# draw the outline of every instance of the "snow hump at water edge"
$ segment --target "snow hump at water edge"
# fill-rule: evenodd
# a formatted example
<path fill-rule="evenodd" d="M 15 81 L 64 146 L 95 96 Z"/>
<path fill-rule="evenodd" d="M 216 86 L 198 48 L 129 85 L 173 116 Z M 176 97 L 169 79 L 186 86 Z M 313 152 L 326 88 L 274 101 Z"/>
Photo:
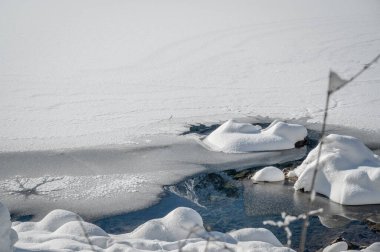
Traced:
<path fill-rule="evenodd" d="M 14 244 L 17 240 L 17 234 L 11 227 L 10 215 L 8 210 L 0 201 L 0 252 L 9 252 L 13 251 L 13 246 Z"/>
<path fill-rule="evenodd" d="M 285 177 L 283 173 L 279 168 L 272 166 L 268 166 L 256 172 L 252 178 L 252 180 L 259 182 L 273 182 L 282 181 L 286 178 Z"/>
<path fill-rule="evenodd" d="M 331 134 L 325 138 L 322 147 L 318 174 L 316 179 L 315 186 L 315 191 L 328 197 L 333 201 L 342 204 L 349 205 L 380 204 L 380 158 L 369 149 L 359 140 L 353 137 L 341 135 Z M 293 171 L 292 174 L 299 177 L 294 186 L 296 190 L 304 189 L 306 191 L 311 191 L 312 178 L 316 162 L 319 145 L 313 150 L 312 150 L 302 164 Z"/>
<path fill-rule="evenodd" d="M 71 212 L 63 210 L 55 210 L 49 213 L 45 218 L 38 222 L 34 222 L 14 223 L 13 227 L 18 232 L 19 240 L 16 244 L 16 251 L 34 251 L 38 250 L 49 251 L 54 251 L 67 249 L 71 251 L 95 250 L 100 251 L 175 251 L 181 248 L 185 251 L 206 251 L 223 251 L 223 248 L 228 247 L 225 251 L 250 251 L 254 250 L 265 251 L 294 251 L 288 248 L 283 247 L 276 237 L 268 230 L 261 228 L 247 228 L 234 231 L 230 233 L 210 232 L 206 231 L 203 226 L 203 221 L 201 217 L 196 211 L 189 208 L 181 207 L 175 209 L 163 218 L 151 220 L 143 224 L 130 233 L 118 235 L 110 235 L 95 225 L 85 222 L 77 215 Z"/>
<path fill-rule="evenodd" d="M 239 123 L 232 120 L 228 120 L 208 136 L 204 139 L 204 143 L 210 148 L 215 151 L 220 151 L 228 153 L 250 152 L 255 151 L 269 151 L 291 149 L 295 147 L 295 143 L 303 140 L 307 135 L 307 130 L 304 126 L 295 124 L 290 124 L 278 121 L 277 120 L 271 123 L 267 128 L 263 129 L 258 125 L 252 125 L 248 123 Z"/>

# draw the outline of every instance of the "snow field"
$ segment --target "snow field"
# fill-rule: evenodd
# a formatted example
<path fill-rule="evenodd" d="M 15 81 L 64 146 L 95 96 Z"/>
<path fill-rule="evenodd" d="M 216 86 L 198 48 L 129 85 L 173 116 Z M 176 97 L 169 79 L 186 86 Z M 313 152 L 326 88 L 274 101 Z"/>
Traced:
<path fill-rule="evenodd" d="M 200 1 L 146 0 L 140 1 L 68 0 L 63 2 L 43 0 L 36 0 L 32 2 L 4 0 L 0 4 L 0 68 L 0 152 L 51 150 L 73 148 L 106 147 L 111 144 L 128 145 L 140 144 L 152 135 L 181 133 L 188 123 L 220 122 L 232 118 L 260 116 L 282 119 L 304 120 L 311 124 L 321 122 L 329 70 L 333 69 L 344 78 L 348 78 L 379 53 L 380 43 L 378 28 L 380 24 L 378 0 L 321 0 L 305 2 L 301 0 L 242 0 Z M 359 129 L 367 134 L 371 142 L 379 134 L 380 116 L 379 112 L 380 72 L 376 65 L 355 81 L 332 96 L 329 123 Z"/>

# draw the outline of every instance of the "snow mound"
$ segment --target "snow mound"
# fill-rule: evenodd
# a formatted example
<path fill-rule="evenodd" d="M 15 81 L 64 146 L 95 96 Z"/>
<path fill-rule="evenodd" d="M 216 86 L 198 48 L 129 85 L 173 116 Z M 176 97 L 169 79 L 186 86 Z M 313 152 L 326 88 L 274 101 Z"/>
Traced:
<path fill-rule="evenodd" d="M 145 223 L 140 226 L 130 234 L 130 238 L 137 238 L 142 239 L 168 241 L 168 242 L 180 240 L 188 238 L 197 237 L 201 233 L 205 232 L 203 225 L 203 221 L 200 215 L 195 211 L 189 208 L 179 207 L 171 212 L 166 216 L 160 219 L 151 220 Z M 188 235 L 190 231 L 192 234 Z"/>
<path fill-rule="evenodd" d="M 266 229 L 262 228 L 244 228 L 239 230 L 233 231 L 229 233 L 233 238 L 240 242 L 253 241 L 259 241 L 266 242 L 275 246 L 282 247 L 282 245 L 272 232 Z"/>
<path fill-rule="evenodd" d="M 14 244 L 17 240 L 17 234 L 11 227 L 10 215 L 8 210 L 1 202 L 0 204 L 0 252 L 8 252 L 13 251 L 13 246 Z"/>
<path fill-rule="evenodd" d="M 348 250 L 348 246 L 346 242 L 342 241 L 333 244 L 323 249 L 323 252 L 344 252 L 348 251 L 355 252 L 376 252 L 380 251 L 380 242 L 376 242 L 364 249 L 360 250 Z"/>
<path fill-rule="evenodd" d="M 227 246 L 229 251 L 249 251 L 253 250 L 264 251 L 278 251 L 283 252 L 292 250 L 283 246 L 271 232 L 262 228 L 247 228 L 235 231 L 229 233 L 211 232 L 206 231 L 203 226 L 203 221 L 201 217 L 196 211 L 189 208 L 181 207 L 174 210 L 164 217 L 159 219 L 154 219 L 147 222 L 136 228 L 133 232 L 119 235 L 110 235 L 95 225 L 83 221 L 76 214 L 62 210 L 55 210 L 48 214 L 45 218 L 38 222 L 34 222 L 16 223 L 14 226 L 19 236 L 19 241 L 15 244 L 16 250 L 27 251 L 60 251 L 64 250 L 75 251 L 82 251 L 86 250 L 97 251 L 178 251 L 180 247 L 184 251 L 204 251 L 207 247 L 207 251 L 222 251 Z"/>
<path fill-rule="evenodd" d="M 315 186 L 315 191 L 328 197 L 333 201 L 342 204 L 349 205 L 380 204 L 380 158 L 368 149 L 361 141 L 354 137 L 332 134 L 325 138 L 322 148 L 319 171 L 316 179 Z M 291 175 L 299 177 L 294 186 L 296 190 L 304 189 L 306 192 L 311 190 L 312 177 L 316 163 L 318 147 L 312 150 L 302 164 L 293 171 Z"/>
<path fill-rule="evenodd" d="M 259 182 L 273 182 L 282 181 L 286 178 L 285 177 L 283 173 L 279 168 L 272 166 L 268 166 L 256 172 L 252 178 L 252 180 Z"/>
<path fill-rule="evenodd" d="M 307 135 L 307 131 L 305 127 L 301 125 L 284 123 L 285 122 L 276 121 L 272 122 L 267 128 L 263 129 L 257 125 L 252 125 L 248 123 L 239 123 L 232 120 L 228 120 L 204 139 L 204 144 L 214 151 L 220 151 L 228 153 L 236 153 L 258 151 L 269 151 L 291 149 L 295 147 L 295 143 L 303 140 Z"/>
<path fill-rule="evenodd" d="M 323 249 L 323 252 L 339 252 L 346 251 L 348 250 L 348 246 L 346 242 L 342 241 L 340 242 L 335 243 L 331 245 L 330 245 Z"/>
<path fill-rule="evenodd" d="M 23 232 L 39 230 L 42 231 L 53 232 L 55 231 L 65 224 L 74 221 L 82 221 L 82 218 L 76 214 L 69 211 L 58 209 L 52 211 L 44 217 L 41 221 L 37 222 L 23 222 L 14 224 L 13 227 L 17 232 Z"/>

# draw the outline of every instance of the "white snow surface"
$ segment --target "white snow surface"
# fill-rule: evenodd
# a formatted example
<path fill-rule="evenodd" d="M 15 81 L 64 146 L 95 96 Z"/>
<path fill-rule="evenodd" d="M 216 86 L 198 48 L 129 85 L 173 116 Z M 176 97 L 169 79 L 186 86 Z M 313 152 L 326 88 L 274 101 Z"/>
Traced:
<path fill-rule="evenodd" d="M 294 251 L 283 246 L 273 234 L 269 230 L 261 228 L 247 228 L 230 232 L 232 233 L 209 232 L 204 229 L 202 218 L 196 211 L 189 208 L 181 207 L 175 209 L 163 218 L 150 220 L 138 227 L 130 233 L 115 235 L 108 234 L 100 228 L 90 223 L 83 221 L 80 216 L 65 210 L 55 210 L 51 212 L 39 222 L 17 222 L 13 223 L 13 228 L 17 231 L 19 239 L 15 246 L 15 251 L 34 251 L 38 250 L 45 251 L 89 251 L 178 251 L 180 247 L 184 251 L 204 251 L 207 246 L 207 251 L 246 251 L 254 249 L 256 251 L 274 251 L 279 252 L 284 251 Z M 228 249 L 223 249 L 226 245 Z"/>
<path fill-rule="evenodd" d="M 267 128 L 263 129 L 260 126 L 247 123 L 239 123 L 232 120 L 229 120 L 224 123 L 204 139 L 204 143 L 211 149 L 215 151 L 220 151 L 228 153 L 236 153 L 258 151 L 269 151 L 295 148 L 295 143 L 304 140 L 307 135 L 307 130 L 304 126 L 295 124 L 290 124 L 278 121 L 272 122 Z"/>
<path fill-rule="evenodd" d="M 286 178 L 285 177 L 283 173 L 279 168 L 272 166 L 268 166 L 266 167 L 265 167 L 256 172 L 252 178 L 252 180 L 259 182 L 273 182 L 282 181 Z"/>
<path fill-rule="evenodd" d="M 320 162 L 315 184 L 315 191 L 328 197 L 333 201 L 342 204 L 349 205 L 380 204 L 380 157 L 376 155 L 363 144 L 359 139 L 349 136 L 331 134 L 326 137 L 322 146 Z M 317 155 L 319 146 L 312 150 L 302 164 L 293 171 L 291 175 L 295 175 L 299 177 L 294 186 L 296 190 L 304 189 L 306 191 L 310 191 L 314 171 L 316 164 Z"/>
<path fill-rule="evenodd" d="M 182 131 L 187 123 L 224 121 L 232 117 L 268 116 L 272 118 L 303 120 L 311 124 L 322 120 L 329 69 L 335 70 L 344 78 L 348 78 L 379 53 L 380 43 L 380 4 L 378 0 L 314 0 L 305 2 L 301 0 L 159 0 L 124 1 L 88 0 L 41 0 L 27 1 L 1 0 L 0 5 L 0 152 L 42 150 L 140 143 L 148 136 L 166 133 L 176 134 Z M 379 133 L 380 117 L 380 102 L 379 67 L 376 65 L 355 81 L 332 96 L 329 123 L 358 128 L 368 133 L 368 141 L 373 140 L 374 133 Z"/>

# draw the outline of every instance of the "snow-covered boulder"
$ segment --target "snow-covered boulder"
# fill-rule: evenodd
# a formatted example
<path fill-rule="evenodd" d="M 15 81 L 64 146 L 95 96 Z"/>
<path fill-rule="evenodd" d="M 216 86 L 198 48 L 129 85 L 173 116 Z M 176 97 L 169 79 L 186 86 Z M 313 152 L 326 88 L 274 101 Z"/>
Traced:
<path fill-rule="evenodd" d="M 322 252 L 341 252 L 346 251 L 348 250 L 348 246 L 346 242 L 342 241 L 340 242 L 338 242 L 328 246 L 324 248 Z"/>
<path fill-rule="evenodd" d="M 252 178 L 252 180 L 256 181 L 257 182 L 273 182 L 282 181 L 286 178 L 285 177 L 283 173 L 279 168 L 272 166 L 268 166 L 256 172 Z"/>
<path fill-rule="evenodd" d="M 17 234 L 11 227 L 10 215 L 8 210 L 0 201 L 0 252 L 9 252 L 13 251 L 13 246 L 14 244 L 17 240 Z"/>
<path fill-rule="evenodd" d="M 301 125 L 284 123 L 285 122 L 276 121 L 272 122 L 267 128 L 263 129 L 260 126 L 247 123 L 239 123 L 232 120 L 228 120 L 204 139 L 204 144 L 214 151 L 220 151 L 228 153 L 235 153 L 259 151 L 268 151 L 290 149 L 295 148 L 295 143 L 303 140 L 307 135 L 307 131 L 305 127 Z"/>
<path fill-rule="evenodd" d="M 380 204 L 380 158 L 365 146 L 361 141 L 354 137 L 332 134 L 325 138 L 321 154 L 319 171 L 315 183 L 315 191 L 328 197 L 333 201 L 342 204 L 349 205 Z M 293 171 L 290 175 L 299 176 L 294 186 L 296 190 L 303 189 L 310 192 L 311 188 L 313 174 L 316 164 L 318 146 L 312 150 L 302 164 Z"/>

